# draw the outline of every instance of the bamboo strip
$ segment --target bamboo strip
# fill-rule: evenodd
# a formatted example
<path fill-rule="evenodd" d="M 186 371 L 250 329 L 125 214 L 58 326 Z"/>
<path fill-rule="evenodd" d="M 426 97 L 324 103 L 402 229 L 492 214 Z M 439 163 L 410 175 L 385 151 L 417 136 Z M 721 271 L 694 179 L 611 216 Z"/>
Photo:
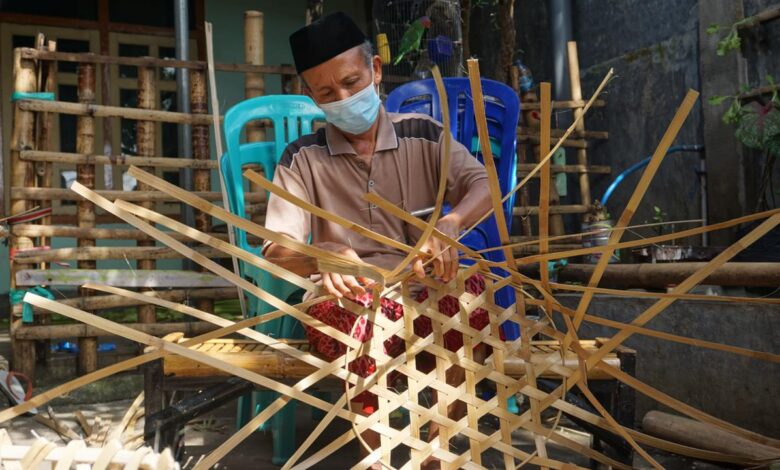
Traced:
<path fill-rule="evenodd" d="M 568 67 L 570 79 L 571 96 L 573 100 L 582 100 L 582 93 L 580 79 L 580 73 L 576 42 L 570 40 L 567 44 L 568 60 Z M 579 176 L 580 200 L 581 204 L 587 206 L 591 205 L 590 183 L 588 173 L 581 173 Z M 585 167 L 588 163 L 587 153 L 585 149 L 577 149 L 577 164 Z M 575 129 L 579 132 L 585 132 L 585 123 L 584 119 L 580 119 Z M 573 109 L 575 119 L 580 118 L 582 114 L 582 109 Z"/>
<path fill-rule="evenodd" d="M 437 66 L 433 66 L 432 72 L 438 95 L 439 101 L 442 111 L 442 130 L 443 134 L 442 141 L 442 150 L 443 154 L 441 158 L 439 181 L 433 213 L 430 216 L 427 224 L 413 250 L 390 272 L 389 277 L 393 278 L 403 271 L 427 243 L 431 235 L 440 216 L 446 190 L 449 171 L 451 142 L 452 138 L 450 128 L 450 120 L 448 103 L 448 99 L 440 72 Z M 433 254 L 437 256 L 440 254 Z"/>
<path fill-rule="evenodd" d="M 215 136 L 215 143 L 217 151 L 217 160 L 220 165 L 224 156 L 222 138 L 219 119 L 220 114 L 219 109 L 219 100 L 217 94 L 217 88 L 214 68 L 213 39 L 213 28 L 211 22 L 204 22 L 206 41 L 207 67 L 208 77 L 212 107 L 212 123 Z M 250 314 L 247 309 L 246 300 L 240 288 L 238 288 L 238 295 L 242 316 L 246 317 Z M 223 181 L 220 179 L 220 186 L 222 203 L 225 208 L 229 208 L 229 200 L 226 188 Z M 230 243 L 236 245 L 234 225 L 228 222 L 227 229 Z M 232 263 L 233 273 L 237 276 L 241 276 L 240 266 L 236 257 L 232 257 Z M 201 210 L 201 213 L 206 214 L 206 212 Z"/>
<path fill-rule="evenodd" d="M 673 142 L 694 105 L 699 94 L 693 90 L 689 90 L 657 147 L 649 163 L 646 167 L 639 182 L 615 226 L 619 230 L 612 230 L 607 245 L 612 245 L 619 242 L 624 233 L 621 229 L 629 225 L 632 218 L 647 189 L 666 155 L 667 151 Z M 597 286 L 614 250 L 608 249 L 601 254 L 595 270 L 588 284 L 589 288 Z M 592 294 L 586 292 L 581 299 L 577 309 L 577 315 L 573 320 L 574 328 L 579 328 L 586 310 L 592 298 Z M 568 339 L 564 344 L 568 347 Z"/>
<path fill-rule="evenodd" d="M 181 189 L 163 180 L 141 170 L 136 167 L 131 167 L 128 173 L 140 181 L 141 180 L 170 196 L 175 198 L 249 233 L 309 256 L 322 260 L 329 260 L 349 266 L 356 265 L 355 261 L 319 248 L 294 241 L 290 238 L 268 230 L 243 218 L 211 204 L 199 196 Z M 368 277 L 378 282 L 384 282 L 385 271 L 364 263 L 363 267 L 371 273 Z"/>

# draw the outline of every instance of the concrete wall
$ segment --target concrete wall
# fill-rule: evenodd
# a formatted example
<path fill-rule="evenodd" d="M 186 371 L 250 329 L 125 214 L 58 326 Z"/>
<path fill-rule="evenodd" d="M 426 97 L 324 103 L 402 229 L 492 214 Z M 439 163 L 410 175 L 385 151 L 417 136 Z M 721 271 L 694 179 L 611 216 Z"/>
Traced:
<path fill-rule="evenodd" d="M 637 377 L 644 382 L 681 401 L 740 426 L 775 437 L 780 437 L 780 403 L 777 399 L 777 388 L 780 377 L 780 364 L 761 361 L 725 352 L 705 349 L 634 334 L 623 344 L 637 351 Z M 780 306 L 738 305 L 723 303 L 678 301 L 645 326 L 657 330 L 780 355 L 780 345 L 773 334 L 780 326 Z M 610 297 L 600 297 L 592 302 L 588 312 L 603 318 L 629 323 L 653 303 L 651 299 L 637 299 Z M 614 336 L 616 330 L 584 322 L 580 330 L 580 337 L 584 339 Z M 649 410 L 662 408 L 654 400 L 637 393 L 637 423 Z M 579 297 L 572 295 L 558 295 L 563 304 L 575 308 Z M 559 318 L 559 327 L 565 328 Z"/>

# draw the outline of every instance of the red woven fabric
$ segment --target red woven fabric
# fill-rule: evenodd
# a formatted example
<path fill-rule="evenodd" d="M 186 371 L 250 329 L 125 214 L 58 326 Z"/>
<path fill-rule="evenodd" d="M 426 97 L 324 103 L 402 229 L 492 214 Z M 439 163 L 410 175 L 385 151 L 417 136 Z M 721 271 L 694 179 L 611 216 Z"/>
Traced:
<path fill-rule="evenodd" d="M 307 314 L 346 334 L 351 332 L 358 316 L 339 306 L 334 301 L 325 301 L 310 307 Z M 333 361 L 346 353 L 346 346 L 339 341 L 309 326 L 305 326 L 305 331 L 310 344 L 321 355 L 329 361 Z M 349 370 L 363 377 L 367 377 L 376 370 L 375 360 L 367 356 L 361 356 L 349 363 Z M 381 298 L 380 302 L 382 315 L 395 322 L 403 316 L 403 309 L 401 305 L 387 298 Z M 372 338 L 372 324 L 364 317 L 360 317 L 359 323 L 352 336 L 363 343 Z M 456 351 L 463 346 L 462 333 L 452 329 L 444 333 L 444 346 L 451 351 Z M 450 295 L 440 299 L 438 306 L 441 313 L 451 317 L 459 312 L 458 300 Z M 400 355 L 405 350 L 403 341 L 399 336 L 394 336 L 384 342 L 385 353 L 392 357 Z M 432 333 L 432 323 L 428 317 L 422 316 L 414 320 L 414 333 L 423 339 Z M 489 324 L 487 312 L 479 307 L 470 314 L 469 322 L 471 327 L 480 330 Z M 477 274 L 466 280 L 465 286 L 467 292 L 473 295 L 480 295 L 485 289 L 484 277 Z M 353 400 L 364 402 L 364 412 L 371 413 L 376 409 L 376 396 L 365 391 Z M 355 299 L 354 302 L 365 307 L 372 305 L 372 294 L 369 292 Z M 426 300 L 429 294 L 426 288 L 417 297 L 418 303 Z"/>

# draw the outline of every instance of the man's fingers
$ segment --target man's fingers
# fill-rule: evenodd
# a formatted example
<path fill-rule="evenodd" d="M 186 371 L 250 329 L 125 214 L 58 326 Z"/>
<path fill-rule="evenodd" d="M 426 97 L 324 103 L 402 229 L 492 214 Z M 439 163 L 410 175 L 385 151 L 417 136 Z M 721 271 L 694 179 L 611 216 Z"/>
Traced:
<path fill-rule="evenodd" d="M 322 273 L 322 277 L 323 285 L 328 292 L 338 298 L 342 298 L 343 296 L 340 291 L 335 288 L 331 280 L 331 273 Z"/>
<path fill-rule="evenodd" d="M 352 290 L 345 285 L 342 275 L 335 273 L 330 273 L 332 283 L 335 289 L 336 289 L 344 296 L 351 298 L 353 297 Z"/>
<path fill-rule="evenodd" d="M 448 250 L 450 254 L 451 264 L 450 275 L 448 281 L 454 279 L 457 275 L 458 270 L 459 266 L 459 258 L 457 249 L 451 246 Z"/>
<path fill-rule="evenodd" d="M 359 296 L 365 294 L 365 289 L 358 281 L 354 276 L 342 276 L 342 279 L 346 287 L 350 289 L 351 293 L 355 296 Z"/>
<path fill-rule="evenodd" d="M 422 259 L 418 257 L 413 261 L 413 265 L 412 267 L 413 271 L 418 278 L 424 278 L 425 276 Z"/>

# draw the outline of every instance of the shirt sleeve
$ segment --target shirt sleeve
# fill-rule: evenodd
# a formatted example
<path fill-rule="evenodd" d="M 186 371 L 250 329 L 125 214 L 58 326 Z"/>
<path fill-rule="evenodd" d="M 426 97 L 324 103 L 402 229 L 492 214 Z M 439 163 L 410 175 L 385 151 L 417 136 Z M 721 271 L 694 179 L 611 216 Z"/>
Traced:
<path fill-rule="evenodd" d="M 474 182 L 487 179 L 487 173 L 482 163 L 468 151 L 468 149 L 453 138 L 450 145 L 450 156 L 449 169 L 447 179 L 447 187 L 446 200 L 453 207 L 457 205 L 468 192 Z M 442 132 L 439 142 L 441 159 L 443 155 L 445 133 Z"/>
<path fill-rule="evenodd" d="M 308 243 L 311 227 L 310 213 L 274 194 L 270 194 L 266 212 L 265 226 L 268 230 L 279 233 L 302 243 Z M 310 202 L 310 198 L 299 173 L 294 170 L 282 165 L 278 165 L 275 172 L 273 183 L 301 199 Z M 266 241 L 263 246 L 263 254 L 272 242 Z"/>

